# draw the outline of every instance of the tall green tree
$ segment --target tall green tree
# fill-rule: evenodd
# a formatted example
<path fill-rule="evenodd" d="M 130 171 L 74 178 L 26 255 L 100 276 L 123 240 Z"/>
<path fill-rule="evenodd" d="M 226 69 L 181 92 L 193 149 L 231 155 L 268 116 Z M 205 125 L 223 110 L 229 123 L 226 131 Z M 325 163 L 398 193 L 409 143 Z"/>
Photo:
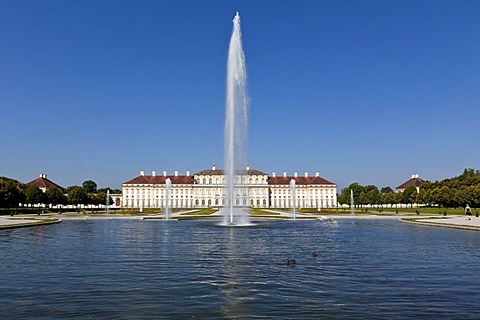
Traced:
<path fill-rule="evenodd" d="M 407 187 L 402 193 L 401 191 L 400 201 L 401 203 L 406 204 L 411 204 L 416 203 L 417 190 L 416 189 L 414 186 L 409 186 L 411 187 Z"/>
<path fill-rule="evenodd" d="M 82 185 L 84 190 L 88 193 L 96 193 L 97 191 L 97 185 L 94 181 L 90 180 L 85 180 Z"/>
<path fill-rule="evenodd" d="M 450 207 L 453 202 L 453 200 L 452 202 L 453 196 L 451 190 L 447 185 L 444 185 L 437 189 L 438 194 L 437 195 L 437 203 L 442 206 L 446 207 Z"/>
<path fill-rule="evenodd" d="M 356 182 L 351 184 L 346 188 L 342 189 L 341 194 L 337 196 L 337 201 L 341 204 L 350 204 L 351 200 L 351 190 L 353 190 L 354 200 L 355 205 L 362 204 L 359 198 L 364 189 L 365 188 Z"/>
<path fill-rule="evenodd" d="M 53 205 L 63 205 L 67 203 L 67 198 L 61 190 L 55 187 L 48 187 L 45 193 L 47 203 Z"/>
<path fill-rule="evenodd" d="M 381 193 L 385 194 L 386 193 L 392 193 L 394 192 L 392 188 L 389 186 L 381 188 Z"/>
<path fill-rule="evenodd" d="M 106 194 L 108 190 L 109 192 L 110 190 L 110 194 L 112 194 L 113 193 L 111 188 L 109 187 L 105 187 L 107 188 L 101 188 L 97 189 L 96 193 L 98 193 L 102 192 Z"/>
<path fill-rule="evenodd" d="M 5 177 L 0 177 L 0 208 L 18 208 L 19 204 L 25 201 L 25 185 L 21 183 L 16 180 Z"/>
<path fill-rule="evenodd" d="M 105 192 L 98 192 L 92 196 L 93 201 L 92 204 L 99 205 L 105 205 L 107 201 L 107 193 Z M 109 197 L 109 205 L 113 205 L 113 201 L 111 197 Z"/>
<path fill-rule="evenodd" d="M 87 204 L 88 202 L 88 195 L 84 188 L 82 187 L 77 186 L 74 186 L 67 188 L 67 195 L 68 203 L 77 206 L 81 204 Z"/>
<path fill-rule="evenodd" d="M 387 204 L 394 205 L 400 203 L 400 194 L 391 192 L 392 193 L 386 193 L 382 194 L 381 200 L 382 204 Z"/>
<path fill-rule="evenodd" d="M 45 201 L 45 196 L 38 186 L 34 185 L 30 185 L 26 188 L 25 195 L 25 202 L 28 204 L 34 205 L 39 204 L 43 204 Z"/>
<path fill-rule="evenodd" d="M 367 198 L 368 204 L 377 205 L 375 204 L 380 204 L 381 200 L 381 194 L 379 190 L 375 187 L 373 188 L 369 188 L 371 189 L 366 192 L 367 196 Z"/>

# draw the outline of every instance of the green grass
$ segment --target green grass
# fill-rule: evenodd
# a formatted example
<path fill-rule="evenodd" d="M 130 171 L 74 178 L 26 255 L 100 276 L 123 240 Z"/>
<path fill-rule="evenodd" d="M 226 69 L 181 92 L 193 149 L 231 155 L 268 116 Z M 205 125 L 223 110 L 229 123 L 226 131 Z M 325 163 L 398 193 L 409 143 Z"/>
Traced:
<path fill-rule="evenodd" d="M 254 208 L 249 210 L 249 214 L 254 216 L 257 215 L 257 216 L 266 215 L 274 216 L 277 215 L 277 216 L 281 214 L 280 213 L 274 212 L 269 211 L 257 208 Z"/>
<path fill-rule="evenodd" d="M 299 213 L 303 213 L 318 214 L 322 215 L 327 214 L 351 214 L 351 210 L 346 208 L 324 208 L 319 211 L 318 210 L 317 208 L 302 208 L 298 210 Z"/>
<path fill-rule="evenodd" d="M 214 208 L 202 208 L 204 209 L 199 209 L 194 211 L 184 212 L 186 213 L 181 213 L 181 216 L 193 216 L 206 215 L 210 215 L 218 211 L 218 209 Z"/>
<path fill-rule="evenodd" d="M 219 210 L 215 208 L 203 208 L 201 209 L 196 209 L 186 212 L 181 213 L 180 216 L 173 217 L 170 219 L 175 220 L 180 220 L 197 219 L 214 218 L 216 217 L 211 215 Z M 150 217 L 146 217 L 144 218 L 145 220 L 156 219 L 164 219 L 164 217 L 158 216 L 154 216 Z"/>
<path fill-rule="evenodd" d="M 159 208 L 143 208 L 141 213 L 139 209 L 140 208 L 120 208 L 122 209 L 109 210 L 109 214 L 141 214 L 139 215 L 147 214 L 162 213 L 163 211 L 163 209 Z"/>
<path fill-rule="evenodd" d="M 205 215 L 196 215 L 192 216 L 182 215 L 180 216 L 171 218 L 173 219 L 172 220 L 196 220 L 213 219 L 217 219 L 221 218 L 219 216 Z"/>
<path fill-rule="evenodd" d="M 417 208 L 383 208 L 383 212 L 389 212 L 402 214 L 405 213 L 415 213 L 418 211 L 420 215 L 444 215 L 445 213 L 448 215 L 464 215 L 464 208 L 449 208 L 427 207 L 419 207 Z M 473 215 L 480 210 L 477 209 L 473 209 Z"/>
<path fill-rule="evenodd" d="M 303 208 L 298 210 L 299 213 L 317 215 L 330 215 L 328 214 L 335 215 L 348 215 L 352 214 L 350 209 L 342 208 L 338 208 L 321 209 L 321 211 L 319 211 L 315 208 Z M 359 210 L 355 212 L 357 213 L 355 214 L 367 213 L 365 212 L 360 212 L 360 210 Z"/>
<path fill-rule="evenodd" d="M 405 221 L 410 221 L 414 222 L 418 221 L 422 222 L 421 221 L 426 219 L 431 220 L 437 220 L 448 219 L 447 217 L 439 216 L 439 217 L 417 218 L 411 217 L 413 218 L 403 218 L 400 220 Z"/>

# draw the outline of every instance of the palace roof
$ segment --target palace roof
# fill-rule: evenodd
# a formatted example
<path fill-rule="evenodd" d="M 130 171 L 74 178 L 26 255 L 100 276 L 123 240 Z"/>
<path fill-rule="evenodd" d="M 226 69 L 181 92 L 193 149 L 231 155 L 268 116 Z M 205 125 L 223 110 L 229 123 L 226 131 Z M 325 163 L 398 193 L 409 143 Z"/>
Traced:
<path fill-rule="evenodd" d="M 193 176 L 168 175 L 166 176 L 161 175 L 159 176 L 154 176 L 140 175 L 124 183 L 125 184 L 165 184 L 167 178 L 170 178 L 172 184 L 193 184 L 194 182 Z"/>
<path fill-rule="evenodd" d="M 43 174 L 40 174 L 38 178 L 27 183 L 27 185 L 35 185 L 39 187 L 41 189 L 46 189 L 50 187 L 53 187 L 62 190 L 64 190 L 64 188 L 48 179 L 47 180 L 47 175 Z"/>
<path fill-rule="evenodd" d="M 277 177 L 269 177 L 268 182 L 269 185 L 288 185 L 292 179 L 294 179 L 296 185 L 335 185 L 334 183 L 323 178 L 318 176 L 308 177 L 303 177 L 279 176 L 281 177 L 275 176 Z"/>
<path fill-rule="evenodd" d="M 422 179 L 417 176 L 415 176 L 413 177 L 402 184 L 395 189 L 405 189 L 411 186 L 418 188 L 426 181 Z"/>
<path fill-rule="evenodd" d="M 192 175 L 188 174 L 189 175 L 144 175 L 142 170 L 140 175 L 122 184 L 139 185 L 143 184 L 152 185 L 160 185 L 165 184 L 166 179 L 170 178 L 172 184 L 195 184 L 194 176 L 201 175 L 218 175 L 216 176 L 224 175 L 224 170 L 212 168 L 213 169 L 206 169 Z M 291 180 L 294 179 L 297 185 L 330 185 L 334 186 L 336 184 L 317 175 L 309 177 L 301 176 L 293 177 L 295 176 L 268 176 L 268 185 L 289 185 Z M 266 173 L 253 169 L 238 171 L 236 172 L 245 175 L 267 175 Z"/>
<path fill-rule="evenodd" d="M 224 170 L 222 169 L 206 169 L 194 174 L 197 175 L 224 175 Z M 252 169 L 248 169 L 250 170 L 237 170 L 236 172 L 237 174 L 246 175 L 267 175 L 267 174 L 258 170 Z"/>

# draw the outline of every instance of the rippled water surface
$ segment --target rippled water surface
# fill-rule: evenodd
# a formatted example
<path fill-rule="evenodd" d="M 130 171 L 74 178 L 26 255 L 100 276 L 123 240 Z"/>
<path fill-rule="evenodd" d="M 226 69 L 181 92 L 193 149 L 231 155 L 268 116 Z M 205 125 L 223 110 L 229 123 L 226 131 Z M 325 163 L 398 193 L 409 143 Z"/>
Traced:
<path fill-rule="evenodd" d="M 387 220 L 301 221 L 258 222 L 255 226 L 233 228 L 221 227 L 210 221 L 89 220 L 85 221 L 67 221 L 54 225 L 0 231 L 0 319 L 245 319 L 318 319 L 322 318 L 407 319 L 480 319 L 480 232 L 417 226 Z M 287 258 L 296 260 L 296 264 L 285 264 Z M 318 257 L 311 256 L 314 251 L 318 252 Z"/>

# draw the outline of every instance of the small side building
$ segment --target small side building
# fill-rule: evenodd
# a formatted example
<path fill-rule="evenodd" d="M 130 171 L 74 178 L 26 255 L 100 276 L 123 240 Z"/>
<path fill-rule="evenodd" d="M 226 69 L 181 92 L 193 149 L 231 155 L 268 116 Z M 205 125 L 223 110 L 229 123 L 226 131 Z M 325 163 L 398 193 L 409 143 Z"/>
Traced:
<path fill-rule="evenodd" d="M 412 174 L 410 179 L 406 181 L 400 185 L 396 187 L 396 189 L 397 193 L 405 191 L 408 187 L 413 186 L 416 188 L 417 193 L 419 193 L 420 190 L 420 186 L 426 181 L 419 177 L 419 174 Z"/>
<path fill-rule="evenodd" d="M 47 188 L 53 187 L 58 189 L 64 192 L 64 188 L 52 181 L 48 179 L 46 174 L 40 174 L 39 177 L 34 180 L 31 181 L 26 184 L 27 186 L 34 185 L 38 186 L 44 193 L 46 192 Z"/>

